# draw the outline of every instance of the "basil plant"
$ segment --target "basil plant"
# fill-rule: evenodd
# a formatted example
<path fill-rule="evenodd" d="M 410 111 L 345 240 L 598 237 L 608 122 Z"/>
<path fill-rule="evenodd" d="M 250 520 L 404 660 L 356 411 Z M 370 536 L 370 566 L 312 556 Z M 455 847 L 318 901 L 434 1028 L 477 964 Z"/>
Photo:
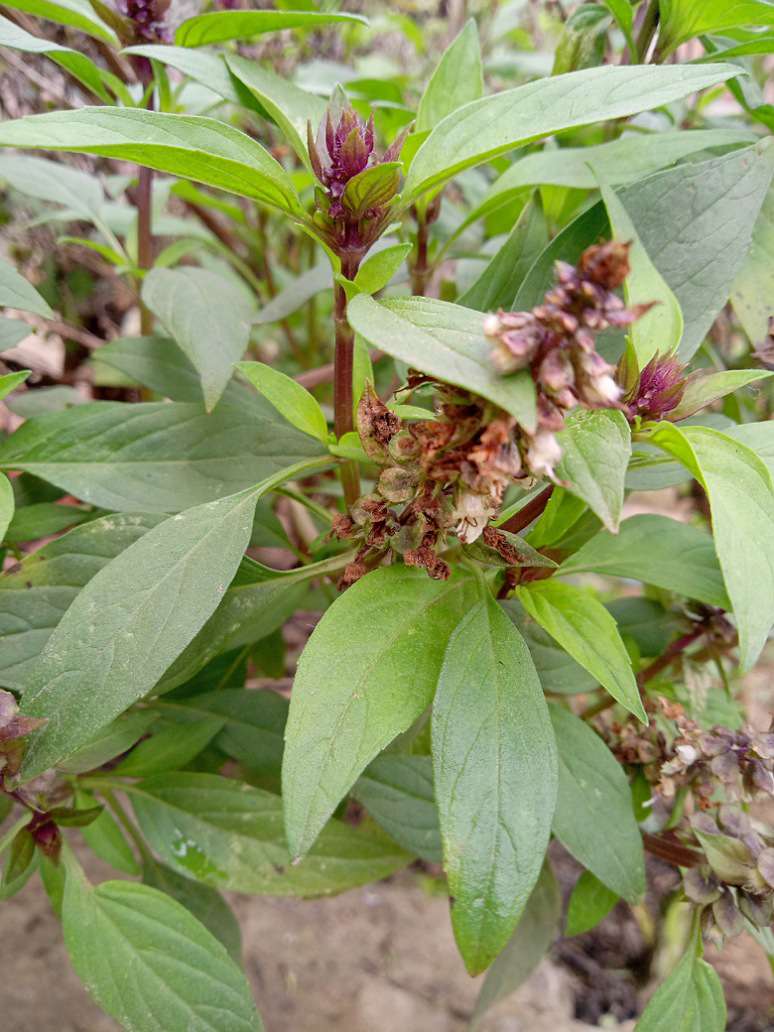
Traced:
<path fill-rule="evenodd" d="M 0 124 L 0 178 L 8 205 L 29 211 L 30 249 L 10 247 L 0 265 L 5 433 L 0 440 L 0 841 L 3 900 L 39 875 L 59 918 L 71 963 L 96 1002 L 123 1027 L 141 1032 L 245 1032 L 263 1027 L 240 961 L 239 931 L 221 892 L 311 898 L 346 891 L 414 866 L 448 893 L 453 934 L 469 974 L 486 973 L 472 1024 L 524 979 L 558 938 L 585 933 L 619 905 L 667 934 L 650 889 L 652 871 L 669 871 L 670 967 L 638 1018 L 637 1032 L 719 1032 L 727 1026 L 721 981 L 702 953 L 745 931 L 773 956 L 774 831 L 761 804 L 774 795 L 774 733 L 741 704 L 741 678 L 759 662 L 774 620 L 773 322 L 774 119 L 760 89 L 774 18 L 767 1 L 624 0 L 558 5 L 472 4 L 468 23 L 400 15 L 377 3 L 371 16 L 288 2 L 269 10 L 217 5 L 176 24 L 165 0 L 7 0 L 0 18 L 0 46 L 63 84 L 57 106 L 45 94 Z M 124 300 L 121 316 L 101 323 L 56 283 L 74 263 Z M 20 357 L 29 339 L 66 342 L 66 376 L 58 380 Z M 54 234 L 45 282 L 33 248 L 39 226 Z M 116 879 L 93 884 L 89 850 L 116 869 Z M 571 856 L 574 886 L 553 872 L 561 853 Z"/>

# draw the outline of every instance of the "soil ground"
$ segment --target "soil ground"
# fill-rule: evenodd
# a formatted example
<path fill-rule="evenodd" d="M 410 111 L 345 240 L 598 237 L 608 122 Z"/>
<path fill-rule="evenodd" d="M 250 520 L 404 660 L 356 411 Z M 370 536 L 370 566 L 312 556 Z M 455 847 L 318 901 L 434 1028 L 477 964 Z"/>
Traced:
<path fill-rule="evenodd" d="M 243 930 L 245 965 L 268 1032 L 465 1032 L 481 980 L 467 977 L 453 943 L 445 898 L 428 893 L 419 876 L 408 872 L 395 879 L 329 899 L 310 901 L 241 897 L 232 900 Z M 57 922 L 39 885 L 31 883 L 20 895 L 3 905 L 0 929 L 0 1032 L 113 1032 L 118 1027 L 95 1007 L 70 969 Z M 634 1020 L 619 1023 L 611 1016 L 594 1015 L 595 1026 L 575 1019 L 575 1014 L 629 1006 L 632 979 L 623 968 L 635 945 L 630 928 L 615 913 L 583 947 L 560 945 L 517 993 L 494 1010 L 480 1025 L 480 1032 L 586 1032 L 601 1028 L 631 1032 Z M 729 995 L 732 1032 L 772 1032 L 774 1028 L 774 988 L 764 955 L 750 940 L 732 942 L 718 964 Z M 95 881 L 110 874 L 90 864 Z"/>

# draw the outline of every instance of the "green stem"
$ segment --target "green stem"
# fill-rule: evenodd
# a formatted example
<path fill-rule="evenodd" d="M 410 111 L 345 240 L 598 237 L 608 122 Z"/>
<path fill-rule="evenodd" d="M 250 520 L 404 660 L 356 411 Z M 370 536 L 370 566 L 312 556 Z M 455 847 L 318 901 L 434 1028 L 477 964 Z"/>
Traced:
<path fill-rule="evenodd" d="M 655 34 L 658 25 L 659 15 L 659 0 L 649 0 L 644 19 L 637 37 L 636 42 L 637 51 L 639 59 L 642 63 L 647 63 L 647 53 Z"/>
<path fill-rule="evenodd" d="M 112 790 L 103 786 L 100 791 L 108 807 L 129 836 L 143 860 L 152 860 L 152 856 L 145 842 L 132 822 L 127 816 L 123 808 L 113 794 Z"/>

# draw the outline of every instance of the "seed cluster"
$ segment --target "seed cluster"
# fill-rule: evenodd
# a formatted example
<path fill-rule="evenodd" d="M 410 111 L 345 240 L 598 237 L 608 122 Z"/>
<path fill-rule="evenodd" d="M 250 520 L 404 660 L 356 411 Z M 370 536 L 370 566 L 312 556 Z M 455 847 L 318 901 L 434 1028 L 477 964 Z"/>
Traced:
<path fill-rule="evenodd" d="M 374 492 L 358 500 L 347 517 L 338 517 L 333 528 L 339 538 L 359 538 L 362 543 L 357 558 L 345 572 L 344 585 L 354 581 L 389 552 L 400 556 L 405 564 L 422 567 L 435 579 L 447 579 L 451 570 L 439 555 L 451 533 L 464 542 L 472 542 L 488 529 L 487 543 L 499 550 L 508 546 L 504 536 L 486 525 L 501 503 L 506 487 L 522 473 L 521 459 L 514 438 L 516 420 L 472 394 L 436 382 L 436 418 L 404 423 L 380 401 L 369 385 L 358 408 L 358 428 L 365 452 L 381 469 Z M 409 388 L 430 382 L 417 373 L 409 378 Z"/>
<path fill-rule="evenodd" d="M 704 931 L 718 940 L 742 930 L 744 918 L 760 928 L 768 927 L 774 915 L 774 838 L 749 815 L 750 804 L 762 797 L 774 798 L 774 724 L 769 732 L 757 732 L 750 729 L 734 730 L 719 725 L 707 731 L 685 715 L 681 706 L 660 699 L 660 712 L 645 730 L 630 723 L 605 729 L 609 745 L 621 763 L 640 767 L 655 789 L 654 814 L 668 815 L 679 798 L 684 816 L 675 828 L 685 844 L 699 851 L 701 862 L 684 873 L 684 891 L 689 900 L 701 907 Z"/>
<path fill-rule="evenodd" d="M 345 573 L 343 584 L 350 584 L 386 556 L 399 555 L 405 564 L 423 567 L 432 578 L 445 579 L 450 568 L 440 555 L 452 535 L 467 545 L 481 537 L 507 561 L 508 539 L 488 524 L 501 508 L 506 489 L 515 482 L 527 488 L 539 477 L 553 478 L 562 452 L 556 433 L 562 428 L 566 411 L 578 405 L 591 408 L 617 406 L 622 392 L 612 377 L 613 369 L 595 350 L 595 334 L 608 327 L 630 325 L 643 310 L 629 311 L 614 291 L 628 273 L 628 245 L 612 242 L 587 248 L 576 267 L 557 262 L 557 285 L 545 295 L 543 303 L 529 312 L 498 313 L 485 319 L 485 332 L 493 343 L 493 360 L 503 374 L 529 368 L 536 384 L 538 421 L 535 431 L 528 431 L 512 416 L 474 393 L 433 380 L 421 373 L 409 372 L 407 391 L 430 386 L 435 396 L 434 418 L 404 423 L 368 388 L 359 406 L 358 429 L 365 452 L 381 468 L 374 492 L 362 498 L 334 523 L 335 536 L 361 541 L 357 557 Z M 372 132 L 348 120 L 339 137 L 328 123 L 328 152 L 339 157 L 317 175 L 333 177 L 346 141 L 352 139 L 345 149 L 358 156 L 352 167 L 361 165 L 372 140 Z"/>

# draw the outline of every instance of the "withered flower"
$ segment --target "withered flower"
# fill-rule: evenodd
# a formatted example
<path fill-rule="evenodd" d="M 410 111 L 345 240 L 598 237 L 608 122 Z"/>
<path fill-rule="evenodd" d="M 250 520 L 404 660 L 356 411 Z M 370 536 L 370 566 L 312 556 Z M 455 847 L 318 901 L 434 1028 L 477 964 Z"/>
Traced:
<path fill-rule="evenodd" d="M 537 476 L 553 477 L 556 465 L 561 457 L 561 449 L 555 435 L 563 426 L 566 412 L 578 405 L 590 408 L 619 406 L 622 392 L 614 378 L 614 370 L 595 349 L 595 335 L 609 327 L 626 327 L 643 315 L 648 305 L 628 309 L 614 291 L 621 285 L 629 271 L 628 244 L 613 241 L 587 248 L 575 267 L 565 262 L 556 262 L 556 285 L 546 293 L 542 303 L 529 311 L 499 312 L 485 319 L 484 331 L 493 343 L 492 360 L 501 374 L 506 375 L 525 369 L 531 371 L 537 390 L 538 429 L 532 436 L 520 431 L 523 442 L 521 450 L 527 467 Z"/>
<path fill-rule="evenodd" d="M 702 910 L 702 930 L 717 942 L 742 930 L 745 919 L 763 930 L 774 918 L 774 835 L 747 812 L 749 803 L 762 796 L 774 797 L 774 727 L 768 732 L 716 726 L 707 731 L 685 715 L 682 705 L 660 698 L 657 717 L 644 728 L 629 721 L 603 728 L 606 740 L 621 763 L 639 767 L 653 787 L 652 820 L 672 828 L 680 843 L 702 856 L 701 862 L 684 873 L 683 886 L 687 899 Z"/>
<path fill-rule="evenodd" d="M 358 429 L 365 452 L 381 467 L 374 494 L 362 497 L 350 510 L 350 517 L 339 517 L 332 528 L 335 537 L 359 540 L 361 547 L 343 580 L 346 585 L 388 556 L 400 556 L 405 564 L 422 567 L 435 579 L 446 579 L 451 571 L 440 555 L 451 535 L 468 544 L 487 532 L 489 522 L 499 509 L 507 486 L 523 474 L 523 461 L 514 437 L 516 420 L 474 394 L 437 383 L 436 417 L 404 423 L 367 387 L 358 409 Z M 408 380 L 411 388 L 429 381 L 417 373 Z"/>
<path fill-rule="evenodd" d="M 7 776 L 12 776 L 19 772 L 24 752 L 24 739 L 35 730 L 45 724 L 46 720 L 20 715 L 18 705 L 12 693 L 0 689 L 0 782 Z"/>
<path fill-rule="evenodd" d="M 362 257 L 381 234 L 389 221 L 392 203 L 397 195 L 400 184 L 400 171 L 392 164 L 398 161 L 406 133 L 401 134 L 380 158 L 376 153 L 373 115 L 364 122 L 340 91 L 334 98 L 315 136 L 311 124 L 307 123 L 308 150 L 313 170 L 321 186 L 316 192 L 316 208 L 313 218 L 316 229 L 335 253 L 341 257 L 344 275 L 353 275 Z"/>

